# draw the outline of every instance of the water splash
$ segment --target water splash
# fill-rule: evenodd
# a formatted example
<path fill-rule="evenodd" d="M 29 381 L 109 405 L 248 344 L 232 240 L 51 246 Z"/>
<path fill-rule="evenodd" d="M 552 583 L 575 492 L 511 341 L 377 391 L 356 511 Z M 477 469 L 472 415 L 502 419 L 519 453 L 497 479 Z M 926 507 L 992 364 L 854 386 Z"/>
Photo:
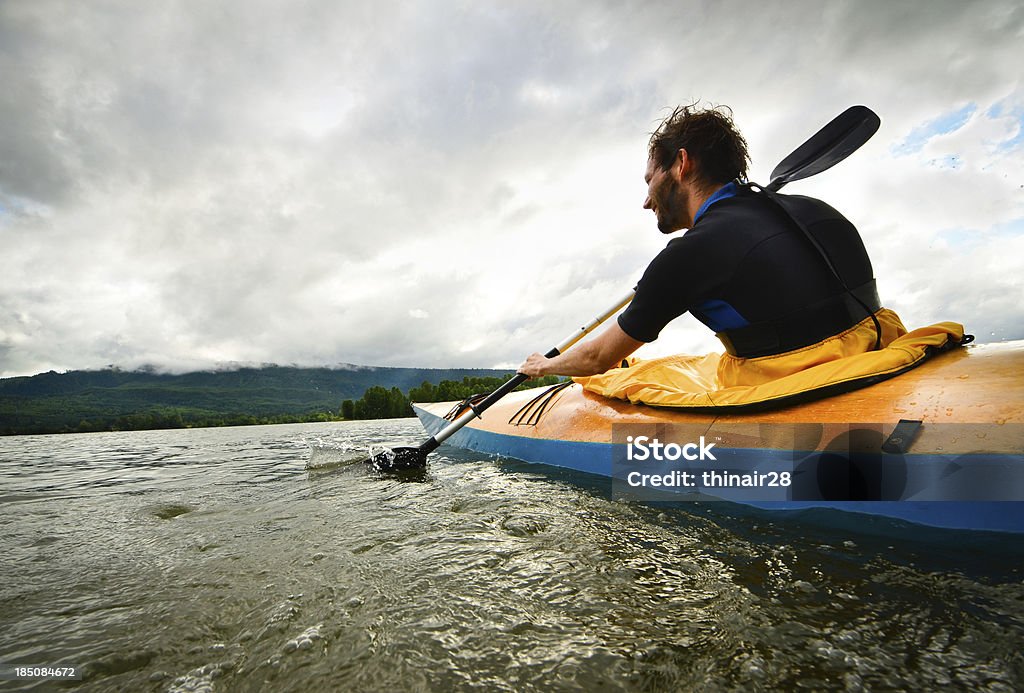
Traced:
<path fill-rule="evenodd" d="M 306 463 L 306 470 L 330 470 L 345 467 L 364 462 L 368 456 L 367 450 L 361 446 L 322 440 L 318 440 L 309 443 L 309 457 Z"/>

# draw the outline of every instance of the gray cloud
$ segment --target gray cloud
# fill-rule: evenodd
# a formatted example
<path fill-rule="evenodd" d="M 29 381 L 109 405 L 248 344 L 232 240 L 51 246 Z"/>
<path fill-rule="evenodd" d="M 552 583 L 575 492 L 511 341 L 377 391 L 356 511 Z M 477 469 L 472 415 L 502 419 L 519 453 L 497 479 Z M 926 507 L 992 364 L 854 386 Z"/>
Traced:
<path fill-rule="evenodd" d="M 852 103 L 866 103 L 883 115 L 883 130 L 861 153 L 798 191 L 825 196 L 861 224 L 880 278 L 909 323 L 959 317 L 968 310 L 994 338 L 1023 337 L 1021 309 L 1004 297 L 1019 289 L 1020 261 L 1000 250 L 1020 243 L 1020 235 L 992 232 L 1023 217 L 1019 144 L 1012 143 L 1024 109 L 1017 66 L 1024 11 L 1015 3 L 913 2 L 519 3 L 503 6 L 421 3 L 249 2 L 205 4 L 78 3 L 46 1 L 0 3 L 0 242 L 4 248 L 0 288 L 0 375 L 118 363 L 192 367 L 226 361 L 462 366 L 516 363 L 526 352 L 547 347 L 629 287 L 664 242 L 641 207 L 645 138 L 666 106 L 696 98 L 731 104 L 752 145 L 755 180 L 828 118 Z M 920 126 L 969 103 L 978 104 L 974 119 L 950 136 L 931 138 L 920 154 L 894 154 L 895 145 Z M 705 331 L 682 322 L 652 349 L 714 349 Z M 961 170 L 938 169 L 926 156 L 963 156 Z M 969 285 L 933 281 L 937 271 L 972 275 Z M 956 244 L 936 242 L 936 231 L 975 233 Z M 988 113 L 1002 103 L 1003 121 Z"/>

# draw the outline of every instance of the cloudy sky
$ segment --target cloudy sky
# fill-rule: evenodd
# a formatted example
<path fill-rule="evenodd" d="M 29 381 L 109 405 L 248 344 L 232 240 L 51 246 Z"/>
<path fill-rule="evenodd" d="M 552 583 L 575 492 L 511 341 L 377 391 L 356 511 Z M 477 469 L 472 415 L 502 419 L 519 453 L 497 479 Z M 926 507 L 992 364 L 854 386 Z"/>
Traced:
<path fill-rule="evenodd" d="M 354 2 L 186 2 L 1 0 L 0 10 L 0 377 L 116 364 L 186 370 L 234 362 L 452 367 L 513 366 L 532 350 L 545 350 L 629 289 L 665 242 L 643 202 L 647 136 L 671 105 L 696 100 L 730 105 L 751 146 L 753 180 L 765 181 L 777 161 L 846 106 L 863 102 L 882 116 L 880 133 L 849 160 L 814 179 L 793 184 L 786 191 L 824 197 L 859 226 L 872 256 L 883 300 L 912 327 L 940 320 L 961 321 L 984 342 L 1024 338 L 1024 94 L 1020 66 L 1024 9 L 1018 1 L 764 1 Z M 716 350 L 718 341 L 687 315 L 640 355 Z"/>

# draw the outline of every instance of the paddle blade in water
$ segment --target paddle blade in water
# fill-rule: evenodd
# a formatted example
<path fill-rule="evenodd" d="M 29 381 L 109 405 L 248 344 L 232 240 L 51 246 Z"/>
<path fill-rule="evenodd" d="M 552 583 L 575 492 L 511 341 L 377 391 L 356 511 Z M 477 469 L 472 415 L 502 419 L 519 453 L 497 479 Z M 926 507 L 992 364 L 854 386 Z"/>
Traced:
<path fill-rule="evenodd" d="M 369 457 L 366 462 L 375 471 L 386 473 L 421 469 L 426 467 L 427 455 L 418 447 L 398 447 L 393 449 L 386 449 Z"/>

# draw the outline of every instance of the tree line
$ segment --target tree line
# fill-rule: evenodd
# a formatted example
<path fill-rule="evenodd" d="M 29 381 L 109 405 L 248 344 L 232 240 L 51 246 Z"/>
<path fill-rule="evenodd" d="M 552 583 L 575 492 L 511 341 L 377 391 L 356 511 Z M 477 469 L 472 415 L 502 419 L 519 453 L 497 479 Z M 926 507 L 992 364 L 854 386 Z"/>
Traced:
<path fill-rule="evenodd" d="M 323 411 L 300 414 L 285 413 L 272 415 L 258 415 L 242 413 L 218 413 L 179 407 L 169 408 L 165 407 L 118 415 L 92 415 L 82 418 L 40 422 L 29 420 L 0 424 L 0 435 L 18 435 L 68 433 L 81 433 L 234 426 L 338 421 L 341 417 L 336 412 Z"/>
<path fill-rule="evenodd" d="M 404 395 L 396 386 L 390 389 L 378 386 L 367 389 L 362 398 L 355 400 L 345 400 L 342 404 L 341 413 L 342 419 L 377 419 L 410 417 L 414 415 L 410 402 L 429 402 L 460 401 L 477 394 L 486 394 L 495 390 L 516 374 L 512 373 L 502 377 L 464 377 L 461 381 L 443 380 L 436 385 L 425 380 L 419 387 L 410 388 L 408 395 Z M 558 376 L 548 376 L 531 381 L 528 385 L 520 386 L 516 390 L 552 385 L 562 381 Z"/>
<path fill-rule="evenodd" d="M 196 391 L 170 387 L 143 391 L 125 388 L 114 390 L 95 388 L 79 393 L 32 397 L 12 396 L 0 397 L 0 435 L 97 432 L 316 422 L 364 419 L 400 418 L 414 416 L 410 403 L 462 400 L 475 394 L 488 393 L 496 389 L 514 375 L 510 374 L 501 377 L 466 376 L 460 381 L 443 379 L 436 385 L 426 381 L 404 394 L 398 387 L 370 386 L 360 399 L 344 399 L 339 410 L 336 404 L 311 402 L 296 391 L 283 391 L 279 398 L 272 392 L 245 392 L 233 389 L 209 387 Z M 561 380 L 555 376 L 529 382 L 529 388 L 552 384 Z M 305 411 L 294 410 L 304 399 Z"/>

